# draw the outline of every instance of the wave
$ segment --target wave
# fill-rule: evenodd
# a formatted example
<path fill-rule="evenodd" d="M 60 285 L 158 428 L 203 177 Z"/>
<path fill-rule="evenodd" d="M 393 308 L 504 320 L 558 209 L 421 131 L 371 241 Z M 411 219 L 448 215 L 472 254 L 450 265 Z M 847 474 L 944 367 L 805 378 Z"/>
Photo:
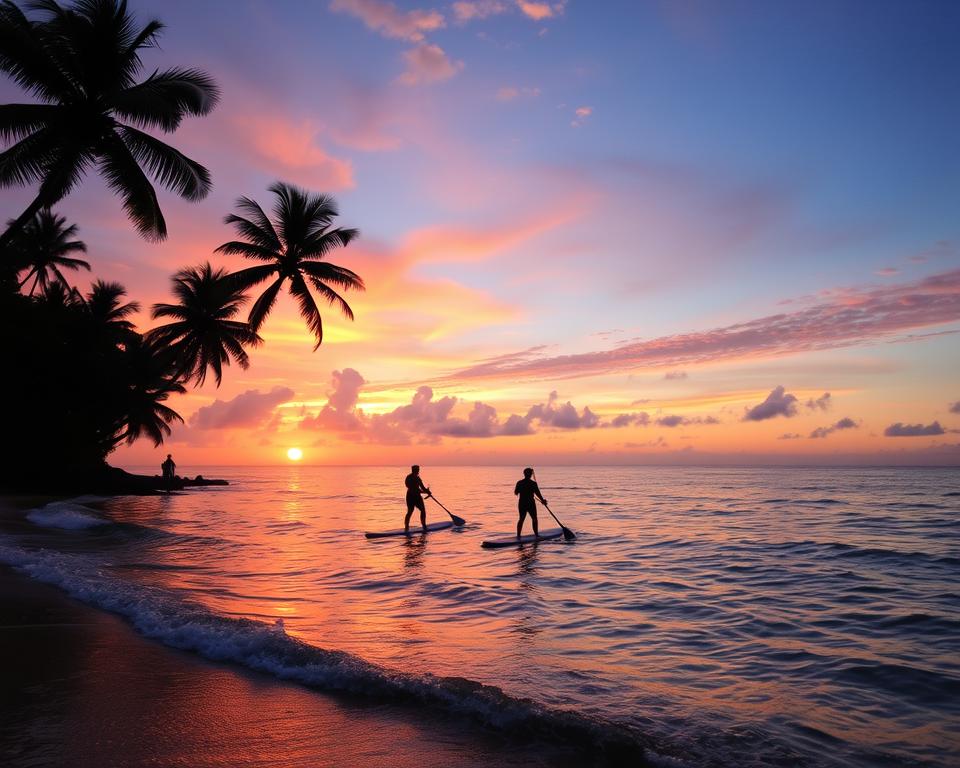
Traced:
<path fill-rule="evenodd" d="M 43 550 L 27 550 L 0 542 L 0 560 L 37 580 L 57 586 L 78 600 L 125 617 L 141 634 L 175 648 L 195 652 L 210 660 L 239 664 L 264 673 L 326 691 L 337 691 L 440 707 L 502 731 L 561 741 L 576 747 L 588 749 L 614 761 L 629 760 L 642 765 L 646 748 L 645 738 L 624 726 L 564 710 L 552 709 L 525 698 L 513 697 L 497 687 L 464 678 L 402 672 L 379 666 L 347 652 L 316 647 L 285 633 L 282 620 L 272 625 L 262 621 L 221 616 L 170 591 L 125 581 L 102 572 L 102 564 L 92 558 Z"/>
<path fill-rule="evenodd" d="M 97 515 L 95 510 L 73 501 L 65 501 L 61 502 L 51 502 L 40 508 L 29 511 L 26 516 L 30 522 L 43 527 L 70 530 L 83 530 L 108 525 L 111 521 Z"/>
<path fill-rule="evenodd" d="M 960 558 L 946 554 L 935 554 L 926 552 L 909 550 L 895 550 L 876 547 L 867 547 L 839 542 L 828 542 L 809 540 L 777 543 L 773 544 L 763 541 L 748 539 L 743 539 L 739 543 L 744 546 L 777 551 L 788 551 L 800 555 L 818 553 L 841 559 L 859 559 L 884 561 L 897 560 L 904 562 L 920 562 L 939 565 L 954 566 L 960 564 Z"/>

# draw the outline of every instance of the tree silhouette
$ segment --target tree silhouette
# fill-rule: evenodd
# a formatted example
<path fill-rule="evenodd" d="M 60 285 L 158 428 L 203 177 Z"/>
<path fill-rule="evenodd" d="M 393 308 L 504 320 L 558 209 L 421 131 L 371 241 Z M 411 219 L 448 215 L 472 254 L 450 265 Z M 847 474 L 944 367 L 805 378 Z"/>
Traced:
<path fill-rule="evenodd" d="M 233 320 L 248 298 L 241 288 L 221 269 L 215 270 L 207 263 L 198 267 L 181 270 L 173 277 L 173 290 L 180 304 L 154 304 L 152 314 L 154 318 L 173 318 L 174 322 L 153 329 L 148 335 L 149 340 L 158 346 L 168 348 L 175 360 L 175 366 L 179 374 L 202 385 L 209 369 L 213 371 L 217 386 L 221 384 L 223 363 L 229 365 L 232 357 L 243 370 L 249 367 L 249 359 L 244 347 L 259 345 L 262 340 L 247 323 Z"/>
<path fill-rule="evenodd" d="M 89 262 L 69 255 L 87 251 L 85 242 L 71 239 L 77 234 L 77 225 L 66 226 L 66 219 L 47 209 L 41 209 L 25 226 L 10 246 L 11 257 L 18 272 L 26 270 L 26 274 L 17 285 L 21 289 L 33 278 L 33 283 L 29 292 L 31 296 L 38 288 L 42 293 L 51 282 L 58 282 L 66 288 L 71 287 L 60 269 L 78 270 L 83 269 L 90 270 Z"/>
<path fill-rule="evenodd" d="M 289 291 L 298 301 L 300 313 L 316 340 L 315 350 L 323 341 L 322 317 L 307 283 L 330 305 L 336 305 L 347 319 L 353 320 L 354 316 L 350 306 L 334 288 L 364 290 L 363 280 L 353 271 L 322 260 L 335 248 L 345 247 L 359 235 L 358 230 L 330 226 L 338 213 L 335 201 L 328 195 L 314 195 L 284 182 L 276 182 L 268 188 L 275 196 L 272 221 L 255 200 L 244 197 L 238 198 L 236 206 L 240 213 L 227 215 L 225 221 L 235 227 L 241 239 L 227 242 L 215 250 L 220 253 L 235 254 L 266 263 L 233 273 L 232 277 L 242 290 L 274 278 L 252 307 L 248 319 L 252 331 L 257 332 L 270 312 L 285 281 L 289 281 Z"/>
<path fill-rule="evenodd" d="M 30 7 L 40 12 L 42 19 L 30 20 L 13 1 L 0 3 L 0 69 L 43 103 L 0 105 L 0 138 L 13 144 L 0 154 L 0 186 L 40 184 L 36 197 L 0 237 L 0 253 L 40 209 L 52 207 L 72 190 L 88 170 L 96 167 L 110 188 L 122 198 L 125 211 L 143 237 L 159 241 L 166 236 L 166 225 L 147 172 L 159 183 L 188 200 L 199 200 L 208 193 L 211 185 L 208 169 L 141 129 L 173 132 L 187 115 L 206 115 L 216 104 L 220 94 L 211 78 L 199 70 L 176 67 L 156 72 L 137 82 L 143 66 L 139 52 L 155 46 L 163 25 L 155 19 L 140 27 L 128 11 L 126 0 L 80 0 L 66 8 L 51 0 L 36 0 Z"/>

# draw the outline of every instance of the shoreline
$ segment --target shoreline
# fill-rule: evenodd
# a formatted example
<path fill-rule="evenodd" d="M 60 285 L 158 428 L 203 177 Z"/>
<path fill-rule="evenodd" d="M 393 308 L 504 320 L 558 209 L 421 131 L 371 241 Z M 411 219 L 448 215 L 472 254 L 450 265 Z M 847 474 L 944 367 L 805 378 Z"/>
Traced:
<path fill-rule="evenodd" d="M 7 566 L 0 566 L 0 613 L 5 617 L 0 629 L 8 657 L 17 660 L 6 673 L 0 722 L 0 762 L 11 767 L 61 764 L 65 753 L 77 768 L 100 766 L 230 765 L 239 768 L 280 765 L 433 768 L 464 764 L 498 766 L 569 766 L 589 764 L 583 755 L 479 728 L 443 712 L 383 703 L 361 696 L 330 694 L 171 648 L 141 636 L 120 617 L 82 603 Z"/>
<path fill-rule="evenodd" d="M 347 692 L 320 690 L 227 662 L 214 661 L 141 635 L 124 617 L 73 598 L 57 586 L 39 581 L 7 564 L 0 564 L 0 635 L 9 663 L 0 703 L 0 763 L 11 768 L 61 765 L 64 753 L 71 755 L 71 766 L 228 765 L 243 768 L 280 765 L 429 768 L 458 765 L 567 767 L 611 764 L 569 745 L 551 745 L 535 735 L 501 732 L 435 706 L 423 706 Z M 0 514 L 7 530 L 29 529 L 26 512 L 63 496 L 0 495 Z"/>

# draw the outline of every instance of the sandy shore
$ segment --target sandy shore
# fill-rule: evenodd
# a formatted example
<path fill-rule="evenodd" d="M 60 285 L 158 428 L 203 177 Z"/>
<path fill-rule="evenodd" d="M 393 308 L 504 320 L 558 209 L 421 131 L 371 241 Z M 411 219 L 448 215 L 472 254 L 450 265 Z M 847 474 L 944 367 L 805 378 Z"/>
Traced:
<path fill-rule="evenodd" d="M 349 766 L 435 768 L 464 765 L 515 766 L 582 765 L 584 758 L 508 738 L 435 710 L 374 703 L 361 697 L 332 696 L 242 669 L 210 663 L 194 655 L 168 648 L 141 636 L 118 617 L 74 601 L 55 588 L 34 581 L 0 565 L 0 646 L 3 650 L 3 684 L 0 688 L 0 764 L 10 768 L 71 765 L 77 768 L 109 766 Z M 21 525 L 18 511 L 4 504 L 5 527 Z M 24 509 L 22 498 L 14 506 Z"/>

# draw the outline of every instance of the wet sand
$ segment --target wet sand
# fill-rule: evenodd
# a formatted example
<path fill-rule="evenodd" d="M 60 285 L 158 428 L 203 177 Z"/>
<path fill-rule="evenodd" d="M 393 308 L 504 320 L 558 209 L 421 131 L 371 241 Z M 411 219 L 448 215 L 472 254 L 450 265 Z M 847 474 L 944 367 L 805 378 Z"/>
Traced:
<path fill-rule="evenodd" d="M 576 756 L 501 736 L 435 710 L 372 703 L 362 699 L 329 695 L 247 671 L 208 662 L 141 637 L 120 618 L 73 601 L 58 591 L 0 566 L 0 644 L 3 661 L 3 684 L 0 688 L 0 763 L 8 768 L 69 765 L 76 767 L 126 766 L 388 766 L 418 768 L 466 765 L 513 766 L 559 766 L 583 764 L 583 755 Z"/>

